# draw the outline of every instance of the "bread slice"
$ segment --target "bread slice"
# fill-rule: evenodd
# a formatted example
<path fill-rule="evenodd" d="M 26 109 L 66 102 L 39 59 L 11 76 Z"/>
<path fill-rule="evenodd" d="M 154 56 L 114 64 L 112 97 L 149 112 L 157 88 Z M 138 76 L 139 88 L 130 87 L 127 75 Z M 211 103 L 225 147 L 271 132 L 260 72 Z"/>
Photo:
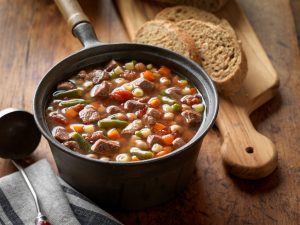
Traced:
<path fill-rule="evenodd" d="M 193 19 L 200 20 L 204 22 L 209 22 L 213 24 L 221 26 L 225 29 L 228 29 L 228 31 L 235 33 L 235 32 L 227 20 L 223 19 L 219 19 L 218 17 L 211 13 L 192 6 L 179 5 L 179 6 L 170 7 L 166 8 L 161 11 L 156 15 L 155 19 L 163 20 L 167 20 L 173 22 L 178 22 L 184 20 Z"/>
<path fill-rule="evenodd" d="M 222 8 L 227 2 L 229 0 L 154 0 L 156 1 L 170 4 L 175 5 L 187 5 L 197 7 L 208 11 L 215 12 Z"/>
<path fill-rule="evenodd" d="M 242 50 L 241 42 L 237 38 L 233 30 L 224 29 L 223 26 L 215 25 L 213 24 L 191 19 L 193 20 L 184 20 L 176 23 L 178 27 L 186 32 L 194 39 L 197 49 L 201 56 L 202 60 L 202 66 L 207 73 L 208 73 L 215 83 L 219 91 L 223 94 L 229 95 L 235 93 L 241 86 L 247 71 L 247 62 L 244 54 Z"/>
<path fill-rule="evenodd" d="M 195 7 L 183 5 L 179 5 L 179 6 L 170 7 L 166 8 L 161 11 L 156 15 L 155 19 L 160 20 L 168 20 L 174 22 L 178 22 L 182 20 L 193 19 L 200 20 L 206 22 L 210 22 L 217 25 L 220 24 L 221 20 L 216 16 L 213 14 Z"/>
<path fill-rule="evenodd" d="M 135 40 L 134 41 L 138 43 L 155 45 L 161 47 L 169 49 L 182 55 L 195 61 L 201 65 L 201 58 L 197 50 L 194 40 L 187 34 L 178 28 L 174 23 L 164 20 L 153 20 L 145 23 L 137 32 L 135 36 Z"/>

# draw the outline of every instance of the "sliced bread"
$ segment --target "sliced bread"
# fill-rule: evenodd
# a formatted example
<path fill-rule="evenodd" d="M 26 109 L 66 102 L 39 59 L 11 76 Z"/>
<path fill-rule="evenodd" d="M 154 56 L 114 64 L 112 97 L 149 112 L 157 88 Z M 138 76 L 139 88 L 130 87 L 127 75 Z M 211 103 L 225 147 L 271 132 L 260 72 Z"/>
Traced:
<path fill-rule="evenodd" d="M 195 7 L 183 5 L 179 5 L 179 6 L 170 7 L 166 8 L 161 11 L 156 15 L 155 19 L 162 20 L 168 20 L 174 22 L 178 22 L 182 20 L 193 19 L 200 20 L 206 22 L 210 22 L 214 24 L 220 24 L 221 20 L 213 14 Z"/>
<path fill-rule="evenodd" d="M 186 33 L 179 29 L 180 28 L 173 23 L 165 20 L 154 20 L 145 23 L 137 32 L 135 36 L 135 40 L 134 41 L 138 43 L 155 45 L 161 47 L 169 49 L 182 55 L 195 61 L 201 65 L 201 58 L 197 50 L 194 40 Z"/>
<path fill-rule="evenodd" d="M 170 4 L 175 5 L 188 5 L 196 7 L 209 11 L 213 12 L 217 11 L 225 5 L 228 0 L 154 0 L 156 1 Z"/>
<path fill-rule="evenodd" d="M 234 32 L 214 24 L 191 19 L 193 20 L 184 20 L 176 23 L 178 27 L 186 32 L 194 39 L 197 49 L 201 56 L 202 60 L 202 66 L 214 81 L 219 91 L 224 94 L 229 95 L 237 91 L 241 86 L 247 71 L 247 62 L 240 43 L 237 38 Z"/>
<path fill-rule="evenodd" d="M 156 15 L 155 19 L 163 20 L 167 20 L 173 22 L 178 22 L 183 20 L 194 19 L 199 20 L 205 22 L 209 22 L 213 24 L 218 25 L 231 32 L 235 33 L 235 32 L 227 20 L 218 18 L 218 17 L 211 13 L 200 9 L 195 7 L 183 5 L 179 5 L 179 6 L 170 7 L 166 8 L 161 11 Z"/>

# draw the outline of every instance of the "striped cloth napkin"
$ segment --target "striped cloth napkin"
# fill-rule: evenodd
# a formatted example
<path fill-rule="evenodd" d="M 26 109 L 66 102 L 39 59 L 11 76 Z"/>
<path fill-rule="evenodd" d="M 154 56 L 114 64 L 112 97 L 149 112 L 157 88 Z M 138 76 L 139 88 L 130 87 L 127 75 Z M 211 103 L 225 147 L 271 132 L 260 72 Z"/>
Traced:
<path fill-rule="evenodd" d="M 51 225 L 118 225 L 122 224 L 110 215 L 98 207 L 84 196 L 75 190 L 54 174 L 47 160 L 44 159 L 37 162 L 25 169 L 26 173 L 34 188 L 38 196 L 42 212 L 48 219 Z M 0 181 L 0 225 L 34 225 L 34 221 L 37 214 L 33 198 L 23 178 L 19 172 L 16 172 L 12 174 L 1 178 Z"/>

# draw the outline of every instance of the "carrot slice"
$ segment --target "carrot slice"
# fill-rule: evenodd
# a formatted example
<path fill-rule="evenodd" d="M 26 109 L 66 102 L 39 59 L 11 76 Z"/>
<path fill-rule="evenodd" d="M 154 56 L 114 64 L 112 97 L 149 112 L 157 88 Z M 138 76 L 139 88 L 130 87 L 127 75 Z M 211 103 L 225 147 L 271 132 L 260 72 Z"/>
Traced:
<path fill-rule="evenodd" d="M 143 74 L 144 78 L 150 81 L 154 81 L 155 79 L 155 78 L 152 72 L 148 70 L 146 70 Z"/>
<path fill-rule="evenodd" d="M 159 70 L 158 72 L 162 75 L 164 76 L 168 76 L 166 77 L 170 76 L 171 72 L 171 71 L 168 67 L 162 66 Z"/>
<path fill-rule="evenodd" d="M 168 134 L 163 136 L 162 137 L 163 142 L 167 145 L 172 145 L 173 140 L 174 142 L 174 136 L 172 134 Z"/>
<path fill-rule="evenodd" d="M 157 122 L 157 123 L 154 124 L 153 128 L 158 131 L 163 130 L 167 127 L 163 124 Z"/>
<path fill-rule="evenodd" d="M 65 116 L 68 118 L 75 118 L 78 114 L 78 112 L 74 109 L 70 107 L 71 108 L 67 108 L 65 112 Z"/>
<path fill-rule="evenodd" d="M 193 95 L 197 93 L 197 92 L 196 88 L 190 88 L 191 94 L 193 94 Z"/>
<path fill-rule="evenodd" d="M 117 129 L 113 128 L 114 129 L 110 129 L 107 133 L 107 137 L 111 139 L 115 139 L 115 140 L 120 138 L 121 136 Z"/>
<path fill-rule="evenodd" d="M 160 157 L 167 154 L 171 152 L 170 150 L 164 150 L 159 152 L 155 155 L 158 157 Z"/>
<path fill-rule="evenodd" d="M 100 103 L 96 101 L 89 104 L 92 105 L 97 111 L 100 106 Z"/>
<path fill-rule="evenodd" d="M 140 159 L 136 156 L 132 156 L 131 160 L 134 161 L 139 161 Z"/>
<path fill-rule="evenodd" d="M 76 132 L 81 133 L 82 133 L 84 129 L 83 130 L 84 126 L 83 124 L 73 124 L 69 126 L 71 127 L 70 128 Z"/>
<path fill-rule="evenodd" d="M 149 105 L 154 108 L 158 108 L 161 104 L 161 101 L 157 98 L 153 98 L 149 100 Z"/>

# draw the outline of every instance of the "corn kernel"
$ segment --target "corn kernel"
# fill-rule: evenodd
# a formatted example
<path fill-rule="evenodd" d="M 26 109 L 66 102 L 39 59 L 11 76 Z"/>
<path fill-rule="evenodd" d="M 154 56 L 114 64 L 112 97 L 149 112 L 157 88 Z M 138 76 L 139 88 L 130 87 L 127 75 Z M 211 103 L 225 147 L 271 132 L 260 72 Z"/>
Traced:
<path fill-rule="evenodd" d="M 84 132 L 89 133 L 93 133 L 95 130 L 94 125 L 85 125 L 83 128 Z"/>
<path fill-rule="evenodd" d="M 152 147 L 151 151 L 152 149 L 152 151 L 157 153 L 163 150 L 163 147 L 159 144 L 155 143 Z"/>
<path fill-rule="evenodd" d="M 142 97 L 144 94 L 143 90 L 140 88 L 135 88 L 132 92 L 133 96 L 138 97 Z"/>

